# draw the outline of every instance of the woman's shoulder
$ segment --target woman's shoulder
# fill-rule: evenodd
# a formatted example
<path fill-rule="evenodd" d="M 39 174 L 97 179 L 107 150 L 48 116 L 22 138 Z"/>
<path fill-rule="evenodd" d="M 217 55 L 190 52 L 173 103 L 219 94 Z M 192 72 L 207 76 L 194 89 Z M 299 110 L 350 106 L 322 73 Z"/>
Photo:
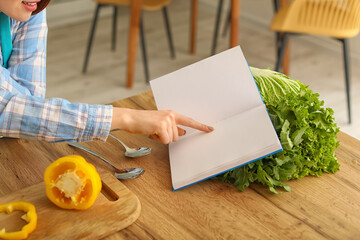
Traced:
<path fill-rule="evenodd" d="M 31 16 L 28 20 L 24 21 L 19 21 L 12 19 L 10 19 L 11 29 L 12 34 L 15 34 L 20 33 L 25 31 L 26 32 L 30 30 L 32 28 L 40 28 L 44 29 L 47 28 L 46 19 L 46 9 L 44 9 L 44 10 L 37 14 Z"/>
<path fill-rule="evenodd" d="M 33 25 L 42 24 L 46 24 L 46 9 L 44 9 L 44 10 L 37 14 L 31 16 L 28 20 L 24 21 L 19 21 L 12 19 L 11 20 L 11 24 L 12 30 L 14 30 L 20 27 Z"/>

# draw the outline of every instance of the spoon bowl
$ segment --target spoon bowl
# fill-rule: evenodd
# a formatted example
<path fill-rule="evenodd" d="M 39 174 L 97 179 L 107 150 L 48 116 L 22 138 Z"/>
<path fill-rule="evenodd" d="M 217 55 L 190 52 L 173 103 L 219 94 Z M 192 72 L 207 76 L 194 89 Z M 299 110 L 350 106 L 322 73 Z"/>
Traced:
<path fill-rule="evenodd" d="M 121 180 L 126 179 L 136 178 L 142 175 L 145 171 L 144 169 L 140 168 L 130 168 L 120 169 L 115 166 L 110 162 L 99 154 L 88 148 L 78 143 L 74 142 L 68 142 L 68 145 L 78 148 L 87 152 L 99 158 L 109 165 L 115 170 L 114 175 L 117 179 Z"/>
<path fill-rule="evenodd" d="M 145 156 L 150 154 L 152 149 L 147 147 L 131 148 L 129 147 L 125 144 L 118 138 L 114 135 L 110 133 L 109 134 L 109 135 L 121 144 L 125 149 L 126 150 L 124 154 L 127 157 L 133 158 Z"/>

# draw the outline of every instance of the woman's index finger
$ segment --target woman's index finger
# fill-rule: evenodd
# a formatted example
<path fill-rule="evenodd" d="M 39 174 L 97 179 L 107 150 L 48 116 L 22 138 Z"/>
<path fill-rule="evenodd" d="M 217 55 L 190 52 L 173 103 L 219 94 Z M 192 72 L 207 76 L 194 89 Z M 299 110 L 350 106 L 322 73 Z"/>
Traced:
<path fill-rule="evenodd" d="M 214 128 L 210 126 L 208 126 L 197 121 L 193 119 L 183 115 L 177 113 L 175 116 L 175 120 L 177 124 L 178 124 L 196 129 L 202 131 L 206 132 L 210 132 L 214 130 Z"/>

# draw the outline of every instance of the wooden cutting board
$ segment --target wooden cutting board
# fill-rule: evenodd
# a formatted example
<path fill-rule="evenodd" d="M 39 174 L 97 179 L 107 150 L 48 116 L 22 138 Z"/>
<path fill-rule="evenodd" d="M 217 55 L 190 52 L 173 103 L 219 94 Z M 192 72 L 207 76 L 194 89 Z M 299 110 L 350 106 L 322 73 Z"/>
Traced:
<path fill-rule="evenodd" d="M 108 172 L 99 172 L 102 180 L 102 190 L 94 204 L 88 209 L 83 211 L 75 210 L 67 210 L 59 208 L 49 201 L 46 195 L 44 182 L 22 189 L 0 198 L 0 204 L 16 201 L 26 201 L 34 204 L 38 215 L 38 222 L 37 227 L 34 232 L 29 235 L 28 239 L 99 239 L 125 228 L 133 223 L 139 217 L 141 209 L 140 203 L 136 195 L 112 175 Z M 19 218 L 23 215 L 23 211 L 17 211 L 11 214 L 0 213 L 0 229 L 5 225 L 6 231 L 19 231 L 25 222 Z"/>

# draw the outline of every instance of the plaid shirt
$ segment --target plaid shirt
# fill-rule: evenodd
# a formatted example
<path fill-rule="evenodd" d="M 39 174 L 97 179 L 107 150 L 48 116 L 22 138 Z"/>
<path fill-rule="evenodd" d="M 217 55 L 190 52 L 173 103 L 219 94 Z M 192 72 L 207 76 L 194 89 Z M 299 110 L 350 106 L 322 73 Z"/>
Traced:
<path fill-rule="evenodd" d="M 13 47 L 12 53 L 8 62 L 8 70 L 0 66 L 0 135 L 8 137 L 43 140 L 51 142 L 68 141 L 90 141 L 96 139 L 105 141 L 110 131 L 113 111 L 112 106 L 102 105 L 91 105 L 79 103 L 71 103 L 66 100 L 58 98 L 45 99 L 46 81 L 46 43 L 47 35 L 46 12 L 42 12 L 33 16 L 27 21 L 21 22 L 11 19 L 11 28 Z M 0 64 L 4 63 L 0 52 Z"/>

